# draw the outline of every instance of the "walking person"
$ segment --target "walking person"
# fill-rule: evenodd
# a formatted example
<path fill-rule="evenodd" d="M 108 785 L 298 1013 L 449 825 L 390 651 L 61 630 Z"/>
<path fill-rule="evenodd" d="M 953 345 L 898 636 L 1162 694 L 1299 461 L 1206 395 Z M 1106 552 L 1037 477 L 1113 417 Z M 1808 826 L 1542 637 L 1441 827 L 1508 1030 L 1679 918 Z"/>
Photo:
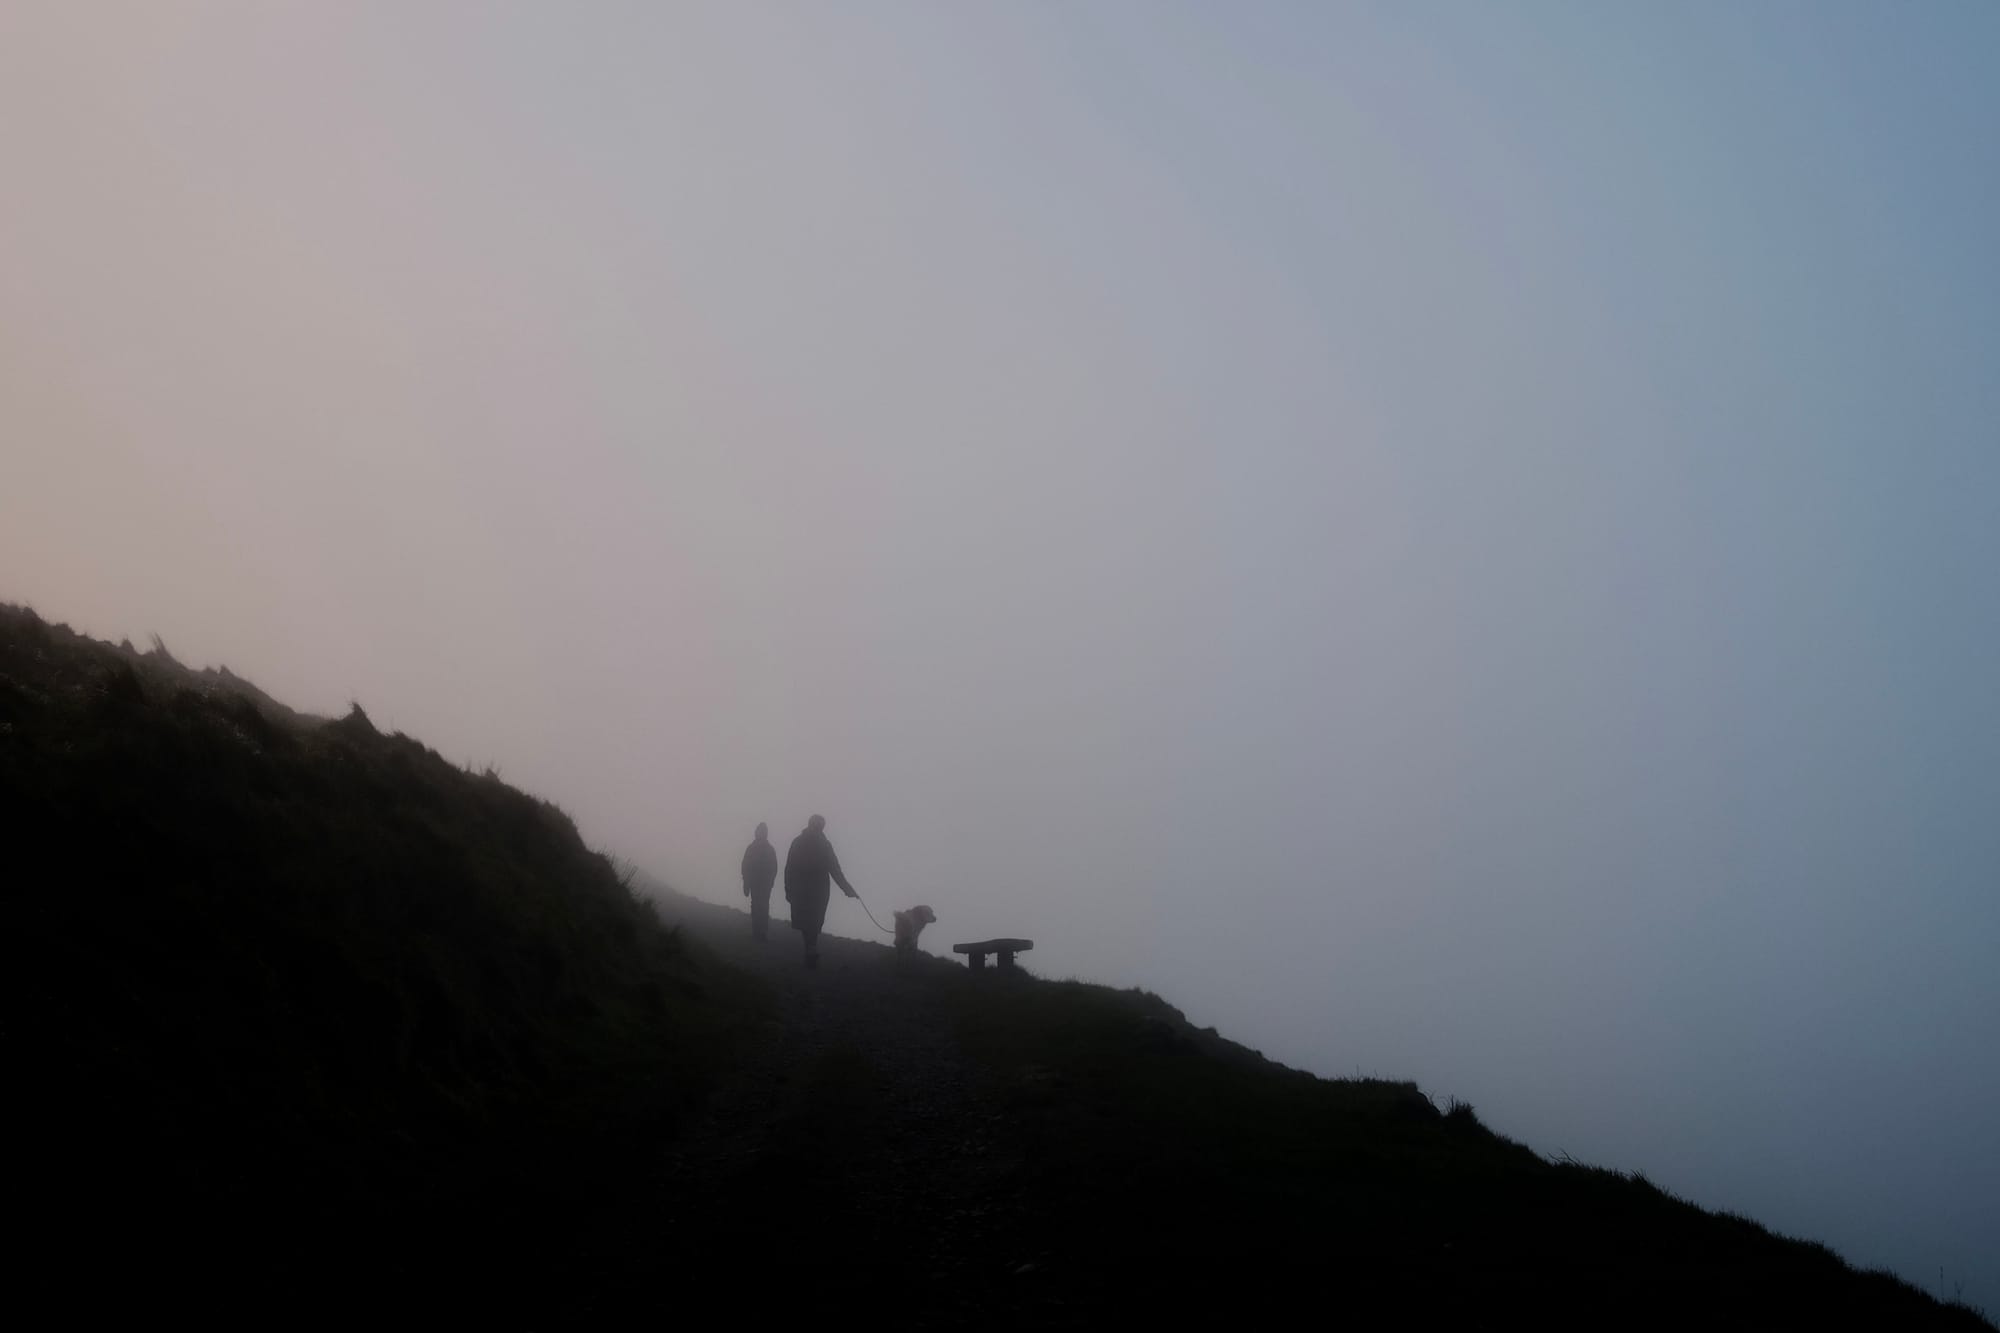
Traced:
<path fill-rule="evenodd" d="M 778 873 L 777 853 L 768 838 L 768 826 L 761 821 L 756 827 L 753 839 L 743 854 L 741 869 L 744 894 L 751 900 L 751 932 L 754 939 L 761 941 L 767 937 L 771 892 Z"/>
<path fill-rule="evenodd" d="M 843 873 L 834 850 L 824 832 L 825 818 L 816 814 L 810 817 L 807 828 L 791 842 L 785 865 L 785 896 L 790 906 L 791 924 L 803 937 L 806 968 L 816 968 L 819 960 L 818 941 L 830 896 L 829 879 L 851 898 L 858 896 Z"/>

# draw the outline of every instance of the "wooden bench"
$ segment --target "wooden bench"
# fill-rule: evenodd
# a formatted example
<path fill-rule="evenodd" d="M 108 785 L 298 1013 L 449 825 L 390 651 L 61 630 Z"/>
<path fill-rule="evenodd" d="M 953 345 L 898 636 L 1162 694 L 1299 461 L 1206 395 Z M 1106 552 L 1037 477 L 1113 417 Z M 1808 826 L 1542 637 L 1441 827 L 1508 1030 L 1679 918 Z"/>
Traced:
<path fill-rule="evenodd" d="M 984 941 L 953 944 L 953 952 L 968 955 L 969 967 L 973 970 L 984 969 L 986 954 L 998 954 L 998 968 L 1005 973 L 1015 971 L 1014 957 L 1016 953 L 1028 951 L 1034 947 L 1032 941 L 1024 939 L 999 938 Z"/>

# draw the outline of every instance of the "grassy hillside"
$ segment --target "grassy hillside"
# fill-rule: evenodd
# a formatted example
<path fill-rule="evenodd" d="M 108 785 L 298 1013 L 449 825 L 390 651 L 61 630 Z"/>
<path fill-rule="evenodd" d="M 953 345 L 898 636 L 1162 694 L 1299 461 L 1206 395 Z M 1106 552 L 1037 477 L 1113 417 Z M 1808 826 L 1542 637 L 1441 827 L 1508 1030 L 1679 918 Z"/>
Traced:
<path fill-rule="evenodd" d="M 1889 1277 L 1854 1272 L 1828 1251 L 1694 1208 L 1619 1173 L 1549 1163 L 1402 1083 L 1321 1080 L 1268 1062 L 1142 993 L 1002 976 L 832 938 L 822 970 L 804 973 L 788 931 L 757 945 L 741 914 L 675 897 L 640 901 L 558 809 L 374 727 L 358 707 L 337 721 L 295 715 L 227 672 L 187 670 L 165 652 L 95 643 L 18 609 L 0 608 L 0 793 L 7 866 L 0 1046 L 17 1121 L 10 1199 L 28 1237 L 15 1269 L 72 1315 L 172 1313 L 260 1326 L 454 1317 L 525 1329 L 717 1316 L 747 1322 L 849 1315 L 888 1327 L 1055 1326 L 1288 1317 L 1466 1327 L 1988 1327 Z"/>
<path fill-rule="evenodd" d="M 210 1300 L 310 1280 L 439 1279 L 453 1263 L 528 1244 L 560 1202 L 619 1165 L 607 1145 L 634 1124 L 654 1133 L 693 1100 L 752 999 L 723 975 L 708 975 L 554 806 L 451 764 L 409 737 L 380 734 L 358 707 L 336 722 L 297 716 L 226 672 L 189 672 L 158 647 L 147 653 L 91 642 L 20 609 L 0 608 L 0 809 L 7 811 L 7 926 L 0 939 L 7 1067 L 34 1146 L 23 1194 L 44 1265 L 148 1270 L 148 1279 Z"/>
<path fill-rule="evenodd" d="M 821 975 L 801 974 L 793 940 L 753 945 L 738 913 L 686 900 L 663 900 L 662 914 L 768 981 L 789 1027 L 808 1027 L 811 1039 L 773 1051 L 768 1073 L 732 1071 L 723 1145 L 702 1185 L 701 1223 L 669 1241 L 719 1269 L 735 1254 L 777 1251 L 772 1237 L 803 1227 L 816 1241 L 782 1263 L 825 1307 L 875 1310 L 897 1289 L 924 1327 L 1014 1323 L 1067 1328 L 1294 1319 L 1459 1328 L 1988 1329 L 1973 1311 L 1943 1305 L 1888 1274 L 1858 1272 L 1820 1245 L 1779 1237 L 1748 1220 L 1706 1211 L 1620 1172 L 1550 1161 L 1485 1129 L 1469 1106 L 1437 1107 L 1409 1082 L 1321 1079 L 1277 1064 L 1186 1019 L 1158 996 L 1082 983 L 976 974 L 936 958 L 904 967 L 879 945 L 835 940 Z"/>
<path fill-rule="evenodd" d="M 1305 1296 L 1325 1309 L 1438 1328 L 1987 1328 L 1972 1311 L 1942 1307 L 1889 1274 L 1857 1272 L 1824 1246 L 1778 1237 L 1748 1220 L 1709 1212 L 1663 1193 L 1640 1176 L 1548 1160 L 1485 1129 L 1469 1106 L 1438 1109 L 1410 1083 L 1319 1079 L 1275 1065 L 1185 1020 L 1157 997 L 1068 982 L 960 991 L 957 1015 L 968 1044 L 992 1075 L 995 1101 L 1021 1138 L 1050 1252 L 1090 1255 L 1091 1278 L 1075 1299 L 1098 1316 L 1144 1308 L 1164 1319 L 1188 1304 L 1227 1304 L 1245 1316 L 1278 1318 Z"/>

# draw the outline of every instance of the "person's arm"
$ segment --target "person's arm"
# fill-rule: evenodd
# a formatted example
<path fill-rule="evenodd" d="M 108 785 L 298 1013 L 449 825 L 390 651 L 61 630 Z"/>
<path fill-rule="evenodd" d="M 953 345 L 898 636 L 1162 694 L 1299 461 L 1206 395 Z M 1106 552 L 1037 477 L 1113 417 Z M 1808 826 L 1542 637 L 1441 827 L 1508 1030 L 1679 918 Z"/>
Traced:
<path fill-rule="evenodd" d="M 829 844 L 828 849 L 828 860 L 831 877 L 848 897 L 853 898 L 858 896 L 846 878 L 838 861 Z"/>
<path fill-rule="evenodd" d="M 751 892 L 750 883 L 756 847 L 754 843 L 745 850 L 741 865 L 741 876 L 743 883 L 743 892 L 745 896 L 749 896 Z"/>

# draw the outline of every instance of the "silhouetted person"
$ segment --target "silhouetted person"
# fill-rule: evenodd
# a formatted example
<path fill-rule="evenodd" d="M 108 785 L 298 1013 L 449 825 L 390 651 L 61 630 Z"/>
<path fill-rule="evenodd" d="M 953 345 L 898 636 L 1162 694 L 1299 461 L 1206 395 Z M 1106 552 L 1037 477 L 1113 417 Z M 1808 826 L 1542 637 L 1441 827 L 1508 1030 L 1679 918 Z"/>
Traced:
<path fill-rule="evenodd" d="M 843 874 L 833 848 L 824 833 L 825 819 L 817 814 L 811 817 L 806 828 L 791 842 L 785 866 L 785 895 L 791 911 L 791 925 L 801 933 L 804 941 L 806 967 L 815 968 L 818 962 L 818 941 L 830 895 L 829 878 L 850 898 L 858 896 Z"/>
<path fill-rule="evenodd" d="M 757 941 L 766 938 L 768 925 L 770 896 L 778 871 L 778 860 L 775 848 L 768 839 L 768 825 L 760 822 L 756 827 L 753 839 L 743 854 L 741 869 L 744 893 L 751 902 L 751 933 Z"/>

